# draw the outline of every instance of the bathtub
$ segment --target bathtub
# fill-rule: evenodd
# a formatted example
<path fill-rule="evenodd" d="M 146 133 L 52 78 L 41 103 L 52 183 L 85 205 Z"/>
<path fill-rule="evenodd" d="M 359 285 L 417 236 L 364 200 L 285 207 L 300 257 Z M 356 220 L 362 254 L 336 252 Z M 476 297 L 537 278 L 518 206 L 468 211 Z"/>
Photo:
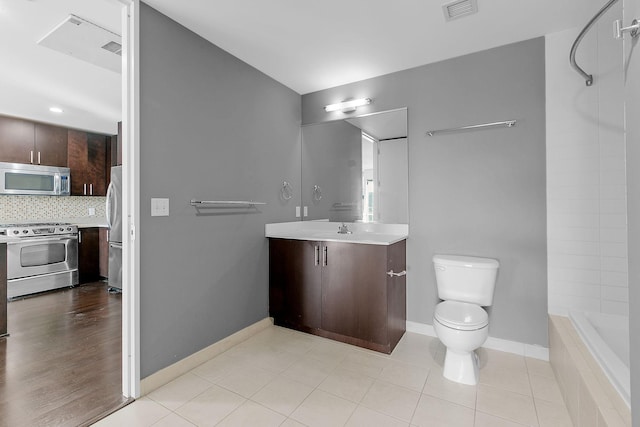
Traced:
<path fill-rule="evenodd" d="M 583 341 L 606 375 L 613 386 L 629 407 L 630 403 L 629 332 L 628 317 L 586 312 L 571 312 L 569 316 L 575 328 Z"/>

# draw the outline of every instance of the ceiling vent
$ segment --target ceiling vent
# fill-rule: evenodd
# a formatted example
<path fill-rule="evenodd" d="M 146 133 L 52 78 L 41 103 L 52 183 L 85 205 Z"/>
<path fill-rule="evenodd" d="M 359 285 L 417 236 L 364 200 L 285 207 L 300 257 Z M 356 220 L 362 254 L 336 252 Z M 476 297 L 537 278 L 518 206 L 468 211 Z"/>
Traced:
<path fill-rule="evenodd" d="M 74 15 L 69 15 L 66 19 L 38 41 L 38 44 L 115 72 L 120 73 L 122 65 L 121 58 L 122 43 L 121 36 L 89 21 Z"/>
<path fill-rule="evenodd" d="M 104 49 L 117 55 L 121 56 L 122 54 L 122 45 L 119 43 L 112 41 L 111 41 L 101 47 Z"/>
<path fill-rule="evenodd" d="M 476 13 L 478 11 L 477 6 L 477 0 L 458 0 L 445 4 L 442 6 L 446 21 L 449 21 L 469 15 Z"/>

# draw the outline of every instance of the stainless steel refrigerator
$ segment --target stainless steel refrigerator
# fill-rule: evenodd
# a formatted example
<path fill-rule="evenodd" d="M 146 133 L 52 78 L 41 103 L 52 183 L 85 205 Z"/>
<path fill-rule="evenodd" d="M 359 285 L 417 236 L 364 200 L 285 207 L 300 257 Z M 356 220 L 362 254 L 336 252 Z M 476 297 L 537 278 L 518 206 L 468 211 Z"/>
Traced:
<path fill-rule="evenodd" d="M 122 218 L 122 166 L 116 166 L 111 168 L 111 181 L 108 187 L 106 198 L 106 217 L 109 228 L 108 238 L 109 242 L 109 262 L 108 269 L 109 291 L 118 291 L 122 289 L 122 227 L 123 223 Z"/>

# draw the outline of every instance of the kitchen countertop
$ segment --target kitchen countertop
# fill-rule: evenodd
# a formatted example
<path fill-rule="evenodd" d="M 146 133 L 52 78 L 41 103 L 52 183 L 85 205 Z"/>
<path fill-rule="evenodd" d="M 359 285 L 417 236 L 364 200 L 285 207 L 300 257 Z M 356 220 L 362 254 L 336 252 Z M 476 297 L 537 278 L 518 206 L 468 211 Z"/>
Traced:
<path fill-rule="evenodd" d="M 82 217 L 78 218 L 64 218 L 59 221 L 62 222 L 66 222 L 77 225 L 79 229 L 80 228 L 89 228 L 93 227 L 108 228 L 107 220 L 103 217 Z"/>
<path fill-rule="evenodd" d="M 265 236 L 269 238 L 278 238 L 300 240 L 327 241 L 351 243 L 383 245 L 390 245 L 405 239 L 408 237 L 408 224 L 384 224 L 362 223 L 344 223 L 353 234 L 341 234 L 337 232 L 341 222 L 318 221 L 298 221 L 296 222 L 278 223 L 265 225 Z"/>

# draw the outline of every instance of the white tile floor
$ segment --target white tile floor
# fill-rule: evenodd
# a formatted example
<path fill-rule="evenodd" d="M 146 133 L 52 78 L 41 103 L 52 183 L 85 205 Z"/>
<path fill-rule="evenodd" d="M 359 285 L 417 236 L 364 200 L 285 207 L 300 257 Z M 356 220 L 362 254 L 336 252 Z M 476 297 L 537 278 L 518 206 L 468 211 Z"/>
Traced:
<path fill-rule="evenodd" d="M 572 426 L 549 362 L 486 349 L 479 350 L 481 365 L 480 385 L 467 387 L 442 378 L 444 348 L 437 339 L 407 332 L 392 354 L 388 356 L 329 340 L 274 326 L 267 329 L 99 422 L 95 426 L 282 426 L 286 427 L 303 426 L 467 426 L 471 427 L 534 426 Z"/>

